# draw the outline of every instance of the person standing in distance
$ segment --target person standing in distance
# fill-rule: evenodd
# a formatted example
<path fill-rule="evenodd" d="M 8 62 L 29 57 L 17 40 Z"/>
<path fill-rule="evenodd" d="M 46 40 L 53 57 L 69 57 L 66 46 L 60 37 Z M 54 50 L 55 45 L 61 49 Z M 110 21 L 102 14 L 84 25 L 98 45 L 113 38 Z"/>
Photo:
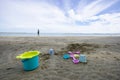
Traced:
<path fill-rule="evenodd" d="M 37 33 L 39 37 L 40 31 L 39 33 L 39 28 Z"/>

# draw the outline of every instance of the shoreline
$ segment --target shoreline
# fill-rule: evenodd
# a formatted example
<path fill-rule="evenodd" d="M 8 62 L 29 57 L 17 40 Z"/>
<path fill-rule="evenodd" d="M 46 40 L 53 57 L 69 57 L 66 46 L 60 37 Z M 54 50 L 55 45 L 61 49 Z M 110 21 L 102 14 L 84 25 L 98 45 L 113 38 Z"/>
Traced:
<path fill-rule="evenodd" d="M 24 36 L 20 35 L 9 35 L 11 36 L 7 35 L 8 36 L 4 35 L 0 35 L 0 37 L 113 37 L 111 36 L 115 37 L 113 36 L 118 37 L 120 37 L 120 35 L 72 35 L 74 36 L 70 35 L 38 35 L 40 36 L 36 35 L 30 36 L 26 36 L 22 35 Z"/>
<path fill-rule="evenodd" d="M 42 38 L 47 37 L 51 38 L 51 37 L 55 38 L 53 37 L 57 38 L 61 37 L 59 38 L 66 37 L 77 37 L 75 38 L 84 37 L 120 37 L 120 35 L 118 36 L 109 36 L 111 35 L 105 36 L 106 35 L 100 36 L 96 36 L 92 35 L 94 36 L 0 36 L 1 37 L 12 37 L 10 38 L 14 37 L 12 38 L 17 37 L 23 38 L 21 37 L 25 38 L 26 37 L 32 37 L 30 38 L 35 37 L 33 38 L 38 37 L 44 37 Z"/>

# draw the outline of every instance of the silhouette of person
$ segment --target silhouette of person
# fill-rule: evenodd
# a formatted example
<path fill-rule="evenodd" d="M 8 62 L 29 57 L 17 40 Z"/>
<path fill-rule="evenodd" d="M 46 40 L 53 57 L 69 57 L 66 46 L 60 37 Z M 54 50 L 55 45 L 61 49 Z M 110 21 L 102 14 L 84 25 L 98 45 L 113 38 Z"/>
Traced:
<path fill-rule="evenodd" d="M 38 35 L 39 37 L 39 28 L 37 33 Z"/>

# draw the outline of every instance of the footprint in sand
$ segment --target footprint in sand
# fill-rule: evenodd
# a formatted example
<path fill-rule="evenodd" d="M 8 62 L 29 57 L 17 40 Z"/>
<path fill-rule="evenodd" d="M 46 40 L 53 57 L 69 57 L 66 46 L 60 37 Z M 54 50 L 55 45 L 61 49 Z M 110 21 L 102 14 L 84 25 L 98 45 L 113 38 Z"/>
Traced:
<path fill-rule="evenodd" d="M 58 58 L 54 55 L 51 55 L 50 57 L 49 64 L 49 68 L 54 69 L 55 69 L 57 61 L 56 59 Z"/>

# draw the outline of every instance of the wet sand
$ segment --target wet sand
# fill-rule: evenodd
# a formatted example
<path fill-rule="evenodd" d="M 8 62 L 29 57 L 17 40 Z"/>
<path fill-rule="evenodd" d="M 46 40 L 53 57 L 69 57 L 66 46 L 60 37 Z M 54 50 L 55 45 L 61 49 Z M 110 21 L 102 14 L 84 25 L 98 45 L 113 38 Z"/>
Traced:
<path fill-rule="evenodd" d="M 113 37 L 115 36 L 107 37 L 108 36 L 104 37 L 100 36 L 98 38 L 97 36 L 93 37 L 91 36 L 87 37 L 81 36 L 83 37 L 0 37 L 0 80 L 119 80 L 120 78 L 120 37 Z M 22 65 L 21 61 L 17 59 L 16 58 L 17 55 L 22 53 L 26 51 L 30 51 L 32 50 L 37 50 L 41 52 L 40 59 L 39 58 L 40 64 L 40 66 L 36 69 L 32 71 L 24 71 Z M 65 60 L 62 58 L 63 54 L 68 52 L 69 50 L 74 51 L 78 50 L 81 51 L 81 54 L 85 54 L 87 58 L 87 64 L 82 63 L 76 64 L 75 65 L 72 61 L 72 59 Z M 48 51 L 51 47 L 52 48 L 55 50 L 55 55 L 52 56 L 48 55 Z"/>

